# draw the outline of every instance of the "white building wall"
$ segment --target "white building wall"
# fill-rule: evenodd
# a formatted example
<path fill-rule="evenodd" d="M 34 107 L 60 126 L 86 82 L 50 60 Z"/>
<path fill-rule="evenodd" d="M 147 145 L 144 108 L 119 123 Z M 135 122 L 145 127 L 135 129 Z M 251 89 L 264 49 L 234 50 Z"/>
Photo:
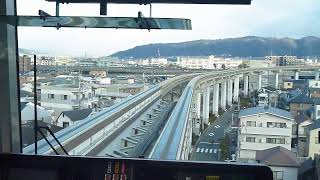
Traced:
<path fill-rule="evenodd" d="M 68 122 L 70 127 L 71 126 L 73 125 L 73 121 L 71 121 L 69 117 L 65 116 L 64 117 L 62 113 L 57 120 L 57 126 L 63 127 L 63 122 Z"/>
<path fill-rule="evenodd" d="M 240 122 L 241 128 L 239 129 L 238 144 L 240 151 L 238 154 L 238 158 L 245 159 L 255 159 L 255 151 L 262 150 L 272 148 L 277 146 L 281 146 L 291 151 L 291 146 L 292 126 L 293 120 L 291 120 L 267 114 L 261 114 L 259 115 L 249 116 L 240 118 Z M 279 144 L 267 143 L 267 138 L 278 138 L 285 139 L 284 144 Z M 267 127 L 267 122 L 286 123 L 286 128 L 271 127 Z M 248 121 L 256 122 L 256 127 L 252 127 L 248 125 Z M 255 138 L 255 142 L 247 142 L 247 137 L 251 137 Z M 254 153 L 252 152 L 250 151 L 254 151 Z"/>
<path fill-rule="evenodd" d="M 314 105 L 314 120 L 316 120 L 320 118 L 320 105 Z"/>
<path fill-rule="evenodd" d="M 298 168 L 296 167 L 283 167 L 273 166 L 269 166 L 273 172 L 283 172 L 283 180 L 297 180 L 298 178 Z"/>

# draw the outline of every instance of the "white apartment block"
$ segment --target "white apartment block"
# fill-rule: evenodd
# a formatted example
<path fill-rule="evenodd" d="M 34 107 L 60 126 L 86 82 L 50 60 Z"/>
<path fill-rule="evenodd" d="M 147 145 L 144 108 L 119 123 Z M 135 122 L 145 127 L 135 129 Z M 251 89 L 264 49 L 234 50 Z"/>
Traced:
<path fill-rule="evenodd" d="M 256 151 L 261 150 L 272 148 L 278 146 L 291 150 L 292 125 L 294 121 L 293 117 L 289 112 L 279 109 L 271 107 L 254 107 L 252 108 L 244 109 L 239 112 L 240 124 L 238 135 L 238 149 L 237 156 L 239 161 L 246 161 L 244 162 L 252 161 L 252 162 L 256 160 Z"/>
<path fill-rule="evenodd" d="M 71 110 L 85 108 L 92 108 L 90 107 L 83 107 L 86 101 L 90 100 L 92 96 L 92 92 L 91 88 L 80 88 L 74 85 L 50 85 L 46 86 L 41 86 L 41 106 L 42 106 L 48 109 L 58 110 Z"/>
<path fill-rule="evenodd" d="M 223 68 L 224 65 L 225 67 L 226 68 L 237 68 L 242 62 L 242 60 L 237 60 L 229 58 L 227 59 L 221 58 L 217 58 L 213 56 L 209 56 L 208 58 L 198 57 L 179 57 L 177 61 L 177 65 L 180 67 L 190 69 L 219 69 Z"/>

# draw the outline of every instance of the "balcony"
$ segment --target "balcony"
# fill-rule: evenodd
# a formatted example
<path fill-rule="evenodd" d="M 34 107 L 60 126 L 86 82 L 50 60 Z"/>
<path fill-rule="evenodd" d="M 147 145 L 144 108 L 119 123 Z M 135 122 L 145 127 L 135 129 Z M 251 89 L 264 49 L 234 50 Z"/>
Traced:
<path fill-rule="evenodd" d="M 257 127 L 251 127 L 245 126 L 247 127 L 242 127 L 240 132 L 242 133 L 240 134 L 248 134 L 265 135 L 284 136 L 291 136 L 291 128 L 279 128 Z"/>

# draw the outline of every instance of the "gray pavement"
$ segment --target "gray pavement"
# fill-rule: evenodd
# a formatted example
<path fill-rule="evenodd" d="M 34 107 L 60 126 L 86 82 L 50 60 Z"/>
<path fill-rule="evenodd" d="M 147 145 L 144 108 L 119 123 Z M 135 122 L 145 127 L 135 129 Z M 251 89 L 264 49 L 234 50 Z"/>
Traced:
<path fill-rule="evenodd" d="M 192 157 L 191 155 L 191 160 L 200 161 L 219 161 L 220 151 L 219 145 L 220 139 L 223 139 L 225 135 L 225 132 L 231 124 L 232 114 L 234 108 L 232 107 L 215 120 L 212 124 L 210 124 L 206 130 L 202 133 L 193 150 Z"/>

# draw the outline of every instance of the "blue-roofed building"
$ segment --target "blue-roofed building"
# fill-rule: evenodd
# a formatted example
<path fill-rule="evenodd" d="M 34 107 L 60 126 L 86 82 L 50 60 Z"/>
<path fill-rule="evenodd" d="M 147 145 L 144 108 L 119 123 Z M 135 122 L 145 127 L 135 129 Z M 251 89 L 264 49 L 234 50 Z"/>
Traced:
<path fill-rule="evenodd" d="M 239 125 L 240 127 L 238 133 L 238 148 L 237 157 L 239 161 L 248 162 L 256 162 L 256 151 L 264 150 L 278 146 L 291 150 L 292 128 L 293 122 L 294 124 L 294 119 L 290 112 L 281 109 L 270 107 L 264 106 L 266 107 L 255 107 L 246 109 L 242 109 L 239 113 Z"/>

